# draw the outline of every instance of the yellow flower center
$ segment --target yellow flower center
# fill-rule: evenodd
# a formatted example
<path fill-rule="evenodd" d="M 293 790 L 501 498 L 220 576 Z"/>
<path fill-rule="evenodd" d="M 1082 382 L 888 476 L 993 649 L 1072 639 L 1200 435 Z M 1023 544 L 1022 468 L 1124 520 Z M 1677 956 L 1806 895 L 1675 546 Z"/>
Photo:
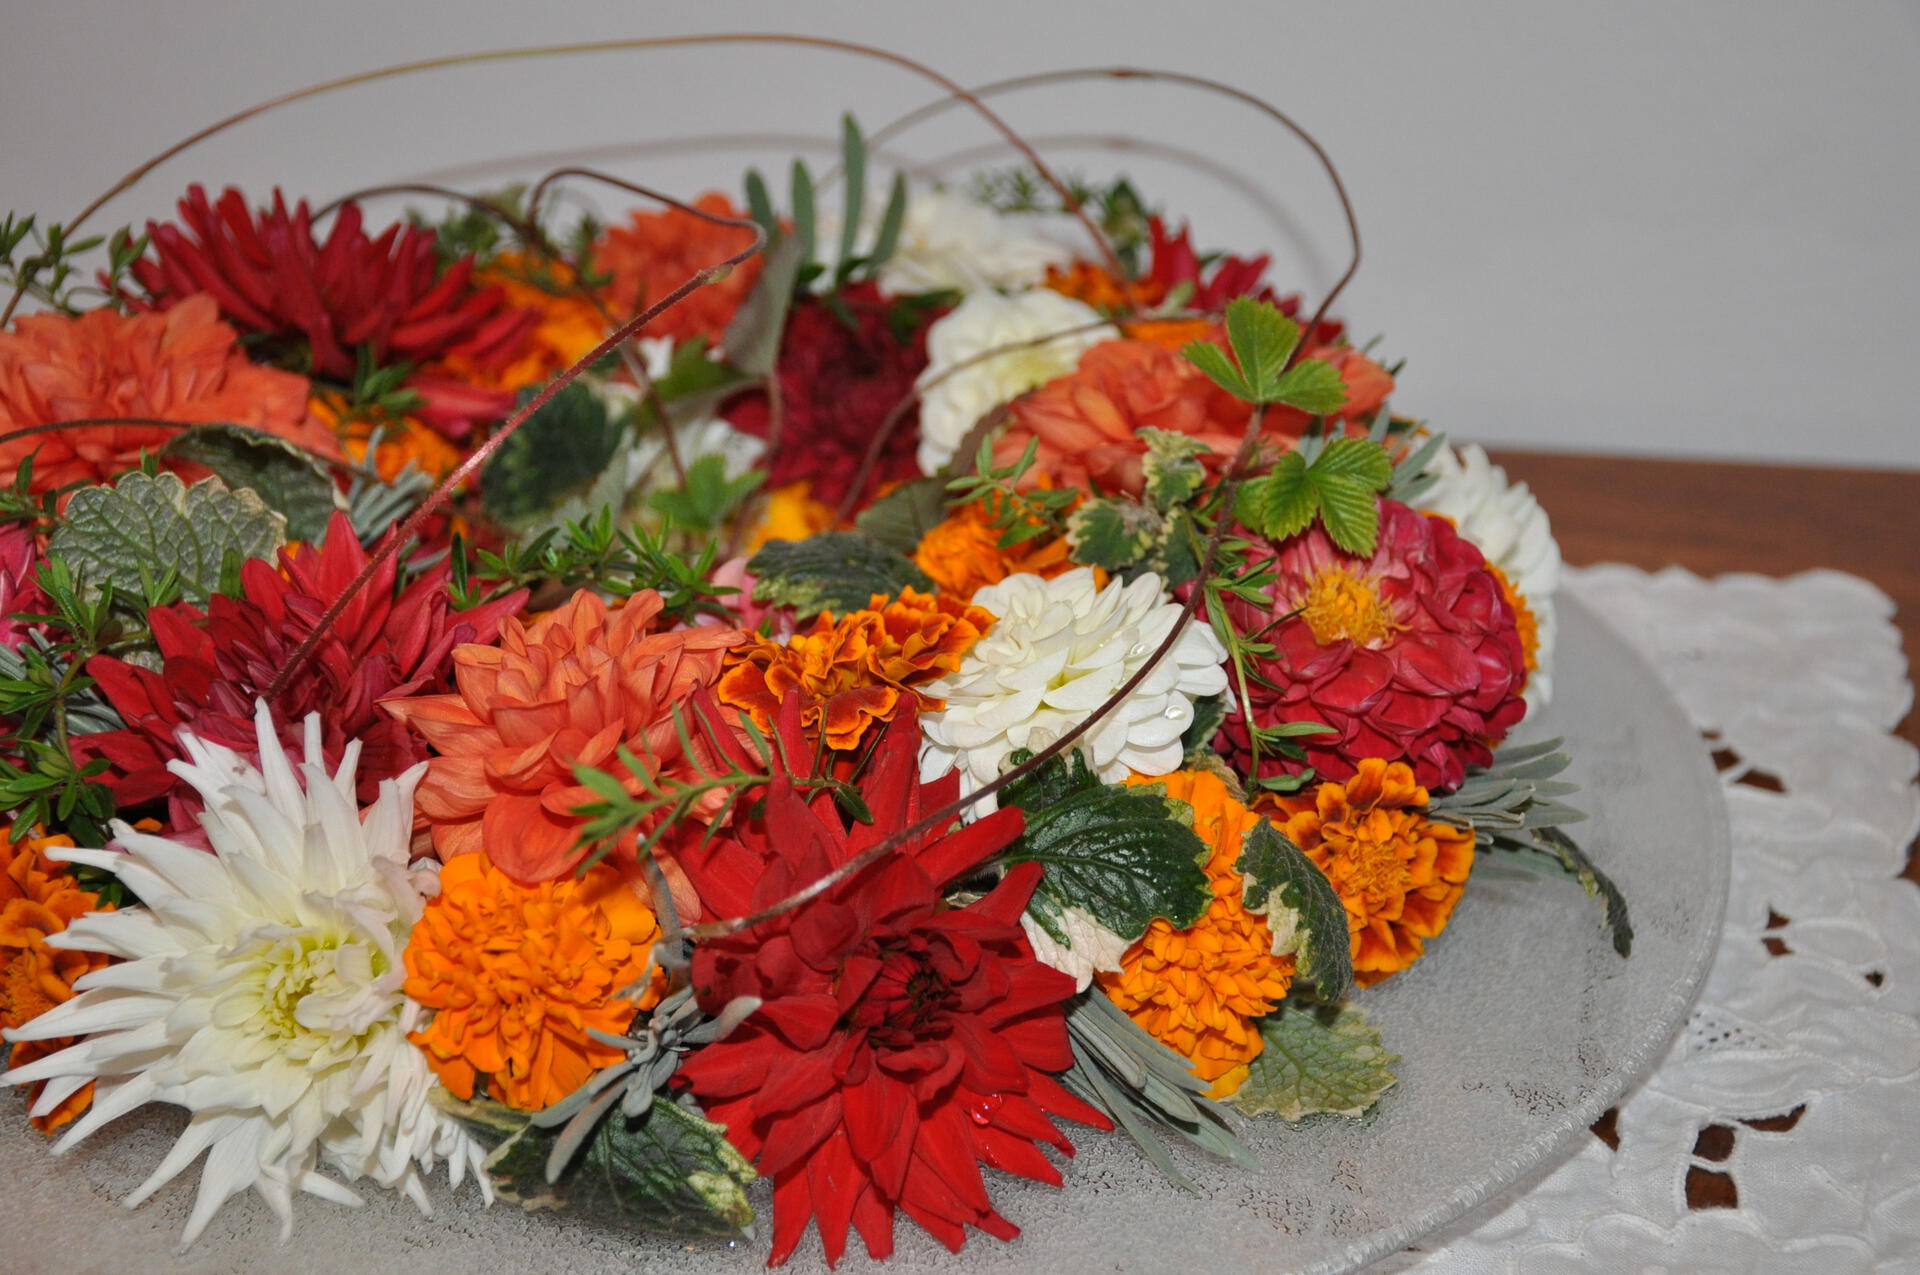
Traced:
<path fill-rule="evenodd" d="M 1298 606 L 1318 643 L 1326 646 L 1345 638 L 1363 646 L 1374 646 L 1388 638 L 1399 626 L 1385 600 L 1381 598 L 1369 579 L 1355 576 L 1340 566 L 1324 568 L 1310 579 Z"/>

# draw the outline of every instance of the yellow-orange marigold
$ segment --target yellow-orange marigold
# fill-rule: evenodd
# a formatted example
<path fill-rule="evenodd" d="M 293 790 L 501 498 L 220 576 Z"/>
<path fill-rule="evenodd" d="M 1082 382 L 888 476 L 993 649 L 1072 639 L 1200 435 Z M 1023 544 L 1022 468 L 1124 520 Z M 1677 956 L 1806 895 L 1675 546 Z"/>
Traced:
<path fill-rule="evenodd" d="M 1166 298 L 1166 287 L 1158 280 L 1143 278 L 1129 281 L 1127 291 L 1105 268 L 1081 259 L 1064 269 L 1051 266 L 1043 286 L 1084 303 L 1105 314 L 1115 314 L 1132 309 L 1149 309 L 1160 305 Z M 1183 320 L 1142 320 L 1123 323 L 1121 327 L 1125 336 L 1176 350 L 1193 340 L 1206 340 L 1213 336 L 1216 325 L 1207 318 Z M 1127 305 L 1130 291 L 1132 306 Z"/>
<path fill-rule="evenodd" d="M 578 286 L 575 270 L 564 262 L 538 262 L 519 252 L 502 252 L 472 274 L 474 287 L 499 286 L 506 296 L 501 309 L 532 309 L 539 318 L 514 359 L 499 368 L 484 369 L 465 356 L 450 357 L 437 366 L 444 372 L 477 385 L 513 391 L 543 382 L 593 349 L 612 330 L 605 314 Z"/>
<path fill-rule="evenodd" d="M 1408 967 L 1424 953 L 1424 940 L 1437 936 L 1445 927 L 1461 895 L 1475 856 L 1472 833 L 1425 817 L 1428 795 L 1406 763 L 1371 758 L 1360 761 L 1357 773 L 1344 783 L 1320 783 L 1309 798 L 1287 799 L 1284 804 L 1291 813 L 1282 826 L 1287 836 L 1326 873 L 1346 907 L 1356 982 L 1366 987 Z"/>
<path fill-rule="evenodd" d="M 378 443 L 373 450 L 373 467 L 383 480 L 390 482 L 410 465 L 431 478 L 441 479 L 465 459 L 464 453 L 437 431 L 411 417 L 390 415 L 373 408 L 351 408 L 344 393 L 325 389 L 312 395 L 308 407 L 310 418 L 338 439 L 348 457 L 361 464 L 367 463 L 369 446 L 378 434 Z"/>
<path fill-rule="evenodd" d="M 1539 638 L 1538 619 L 1524 597 L 1514 586 L 1504 570 L 1489 560 L 1486 567 L 1494 575 L 1503 596 L 1512 608 L 1523 650 L 1524 666 L 1529 675 L 1539 670 Z"/>
<path fill-rule="evenodd" d="M 43 835 L 40 828 L 15 843 L 9 830 L 0 849 L 0 1028 L 17 1028 L 73 997 L 72 983 L 82 975 L 110 963 L 105 953 L 66 950 L 48 946 L 45 940 L 90 911 L 112 910 L 79 884 L 65 867 L 46 858 L 46 848 L 75 844 L 63 835 Z M 33 1125 L 46 1133 L 71 1121 L 90 1104 L 93 1088 L 90 1081 L 46 1115 L 32 1118 Z M 74 1037 L 18 1043 L 12 1046 L 11 1065 L 20 1066 L 75 1044 Z M 37 1101 L 45 1082 L 32 1087 L 31 1097 Z"/>
<path fill-rule="evenodd" d="M 750 555 L 771 540 L 802 540 L 832 527 L 835 519 L 835 508 L 811 497 L 811 483 L 804 479 L 773 488 L 767 495 L 758 524 L 748 539 L 743 551 Z"/>
<path fill-rule="evenodd" d="M 973 502 L 958 508 L 925 534 L 915 552 L 915 563 L 936 583 L 941 594 L 968 601 L 979 589 L 1001 581 L 1010 575 L 1025 573 L 1051 578 L 1078 566 L 1069 557 L 1070 546 L 1064 536 L 1042 535 L 1007 547 L 999 545 L 1003 531 L 991 526 L 992 519 L 982 502 Z"/>
<path fill-rule="evenodd" d="M 229 423 L 256 428 L 325 454 L 339 455 L 331 435 L 306 415 L 307 383 L 303 377 L 250 363 L 212 298 L 201 293 L 167 310 L 126 315 L 105 308 L 74 317 L 47 313 L 19 318 L 12 333 L 0 331 L 0 433 L 41 425 L 99 417 L 144 417 L 183 423 Z M 142 451 L 155 452 L 182 431 L 163 426 L 93 425 L 26 436 L 0 445 L 0 484 L 11 484 L 26 457 L 34 456 L 32 490 L 37 494 L 75 483 L 95 483 L 138 465 Z"/>
<path fill-rule="evenodd" d="M 457 857 L 441 868 L 439 895 L 427 903 L 405 949 L 406 995 L 434 1012 L 430 1025 L 410 1035 L 448 1089 L 464 1100 L 473 1096 L 477 1074 L 487 1076 L 489 1095 L 511 1107 L 536 1111 L 568 1096 L 598 1070 L 621 1059 L 621 1051 L 592 1039 L 588 1028 L 616 1035 L 627 1029 L 637 1011 L 657 1004 L 667 980 L 658 967 L 635 1000 L 620 997 L 646 973 L 650 950 L 661 934 L 655 915 L 617 870 L 603 863 L 581 875 L 525 887 L 498 869 L 484 852 Z"/>
<path fill-rule="evenodd" d="M 834 749 L 856 749 L 871 723 L 891 720 L 904 702 L 930 712 L 945 705 L 915 689 L 957 669 L 965 653 L 995 620 L 991 613 L 952 597 L 928 595 L 908 587 L 894 601 L 876 593 L 866 609 L 836 617 L 830 612 L 819 615 L 810 630 L 796 634 L 784 645 L 762 636 L 730 652 L 716 692 L 720 701 L 747 713 L 762 730 L 769 730 L 785 696 L 799 692 L 804 726 Z"/>
<path fill-rule="evenodd" d="M 1130 776 L 1128 784 L 1164 783 L 1169 796 L 1193 806 L 1194 828 L 1212 852 L 1205 868 L 1214 896 L 1203 916 L 1191 927 L 1176 931 L 1163 919 L 1156 919 L 1122 957 L 1122 973 L 1098 972 L 1096 978 L 1109 997 L 1147 1032 L 1192 1061 L 1194 1074 L 1213 1083 L 1208 1095 L 1221 1098 L 1236 1091 L 1265 1045 L 1254 1020 L 1272 1011 L 1287 994 L 1295 971 L 1295 956 L 1273 954 L 1273 934 L 1265 920 L 1245 907 L 1242 879 L 1236 869 L 1245 835 L 1263 818 L 1232 797 L 1221 778 L 1205 771 L 1179 771 L 1156 778 Z"/>
<path fill-rule="evenodd" d="M 615 320 L 622 322 L 702 270 L 715 266 L 753 241 L 750 231 L 711 221 L 673 207 L 657 213 L 635 212 L 626 225 L 610 227 L 593 247 L 594 267 L 612 277 L 603 294 Z M 670 336 L 677 342 L 703 336 L 717 344 L 736 310 L 750 292 L 762 265 L 761 257 L 752 257 L 736 266 L 725 279 L 697 290 L 648 325 L 647 336 Z M 707 192 L 692 203 L 695 208 L 721 216 L 745 218 L 747 214 L 718 192 Z"/>

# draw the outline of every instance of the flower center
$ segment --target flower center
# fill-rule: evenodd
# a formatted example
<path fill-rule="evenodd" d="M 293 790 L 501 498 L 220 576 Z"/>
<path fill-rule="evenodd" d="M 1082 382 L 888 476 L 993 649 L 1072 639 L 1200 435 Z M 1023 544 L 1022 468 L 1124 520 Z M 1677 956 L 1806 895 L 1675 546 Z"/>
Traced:
<path fill-rule="evenodd" d="M 914 1042 L 928 1022 L 949 1008 L 954 995 L 948 981 L 933 968 L 928 954 L 917 946 L 882 953 L 883 966 L 859 1002 L 848 1012 L 847 1021 L 853 1026 L 867 1029 L 872 1042 L 901 1048 Z"/>
<path fill-rule="evenodd" d="M 1329 841 L 1338 845 L 1341 852 L 1333 871 L 1344 883 L 1343 892 L 1363 896 L 1372 912 L 1405 895 L 1413 886 L 1410 861 L 1415 839 L 1406 813 L 1377 811 L 1370 815 L 1356 817 L 1344 836 L 1337 836 L 1337 826 L 1328 828 Z"/>
<path fill-rule="evenodd" d="M 1319 644 L 1328 645 L 1346 639 L 1363 646 L 1376 646 L 1400 627 L 1388 605 L 1367 578 L 1357 577 L 1342 567 L 1329 566 L 1311 577 L 1299 602 L 1299 611 Z"/>
<path fill-rule="evenodd" d="M 368 1033 L 396 1017 L 403 1003 L 387 957 L 372 944 L 324 927 L 261 926 L 230 949 L 232 975 L 216 993 L 213 1025 L 311 1070 L 358 1057 Z"/>

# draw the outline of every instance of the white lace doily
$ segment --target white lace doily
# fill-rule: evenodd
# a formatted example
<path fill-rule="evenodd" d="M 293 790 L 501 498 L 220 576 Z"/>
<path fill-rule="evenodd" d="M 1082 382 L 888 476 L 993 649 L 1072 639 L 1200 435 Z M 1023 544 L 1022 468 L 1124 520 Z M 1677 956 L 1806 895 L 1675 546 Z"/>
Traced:
<path fill-rule="evenodd" d="M 1920 1272 L 1920 888 L 1897 878 L 1920 824 L 1916 749 L 1892 733 L 1914 697 L 1888 599 L 1867 582 L 1831 571 L 1780 580 L 1743 575 L 1705 581 L 1688 573 L 1605 566 L 1572 573 L 1571 587 L 1648 656 L 1715 749 L 1729 803 L 1733 846 L 1732 884 L 1721 947 L 1687 1028 L 1659 1069 L 1617 1106 L 1617 1149 L 1596 1138 L 1543 1180 L 1482 1210 L 1377 1269 L 1435 1275 L 1489 1272 Z M 1718 1174 L 1737 1202 L 1730 1207 L 1689 1207 L 1688 1175 Z"/>

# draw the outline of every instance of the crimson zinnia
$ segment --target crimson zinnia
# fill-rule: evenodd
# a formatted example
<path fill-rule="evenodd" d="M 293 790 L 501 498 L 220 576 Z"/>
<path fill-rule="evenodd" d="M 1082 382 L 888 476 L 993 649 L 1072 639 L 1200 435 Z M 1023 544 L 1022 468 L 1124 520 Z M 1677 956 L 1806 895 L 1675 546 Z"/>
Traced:
<path fill-rule="evenodd" d="M 108 758 L 113 767 L 101 777 L 123 809 L 167 796 L 190 797 L 191 792 L 166 769 L 167 762 L 184 756 L 176 737 L 181 728 L 255 758 L 254 707 L 299 644 L 369 560 L 344 514 L 335 514 L 320 546 L 280 554 L 278 566 L 252 559 L 241 568 L 242 597 L 214 596 L 205 612 L 185 601 L 147 613 L 163 663 L 160 673 L 108 656 L 94 657 L 86 668 L 127 727 L 76 739 L 76 755 Z M 350 741 L 360 740 L 359 799 L 365 805 L 377 798 L 379 785 L 427 756 L 425 742 L 377 706 L 381 698 L 442 690 L 450 683 L 452 650 L 458 643 L 493 640 L 502 618 L 518 609 L 524 592 L 459 613 L 449 605 L 446 563 L 420 574 L 395 596 L 396 567 L 391 559 L 352 599 L 274 705 L 284 744 L 297 744 L 308 712 L 320 713 L 327 764 L 335 767 Z M 191 827 L 190 808 L 176 800 L 171 822 L 176 829 Z"/>
<path fill-rule="evenodd" d="M 1449 789 L 1461 783 L 1467 767 L 1488 764 L 1492 748 L 1523 716 L 1524 655 L 1512 609 L 1480 551 L 1457 534 L 1450 522 L 1383 499 L 1378 542 L 1370 558 L 1346 554 L 1317 525 L 1267 551 L 1277 571 L 1265 608 L 1230 598 L 1227 611 L 1242 634 L 1262 634 L 1275 651 L 1250 667 L 1250 716 L 1257 727 L 1312 720 L 1333 727 L 1332 733 L 1302 736 L 1307 760 L 1295 763 L 1263 748 L 1258 769 L 1266 777 L 1313 766 L 1322 779 L 1346 780 L 1366 757 L 1409 763 L 1422 787 Z M 1222 737 L 1237 765 L 1251 764 L 1247 718 L 1237 711 L 1228 718 Z"/>
<path fill-rule="evenodd" d="M 340 205 L 324 242 L 316 239 L 305 200 L 289 210 L 277 189 L 271 207 L 254 213 L 238 190 L 229 187 L 214 205 L 196 184 L 178 204 L 182 225 L 148 223 L 153 257 L 136 262 L 131 271 L 154 308 L 167 309 L 197 292 L 211 293 L 226 318 L 240 330 L 270 343 L 305 346 L 310 374 L 344 382 L 355 376 L 359 348 L 365 347 L 379 366 L 402 362 L 415 365 L 456 356 L 469 365 L 487 370 L 513 358 L 540 317 L 534 310 L 504 308 L 505 291 L 498 286 L 475 288 L 470 280 L 476 261 L 467 255 L 440 271 L 434 230 L 396 222 L 374 239 L 364 233 L 361 209 L 352 201 Z"/>
<path fill-rule="evenodd" d="M 855 481 L 867 449 L 891 411 L 914 392 L 915 380 L 927 365 L 926 327 L 945 312 L 944 308 L 898 307 L 873 284 L 862 282 L 843 288 L 830 302 L 810 296 L 795 303 L 783 335 L 777 371 L 781 408 L 777 436 L 767 394 L 758 390 L 733 401 L 723 413 L 735 427 L 768 440 L 772 451 L 767 463 L 770 489 L 806 480 L 813 498 L 836 505 Z M 871 498 L 883 484 L 917 475 L 918 405 L 895 424 L 861 490 L 862 499 Z"/>
<path fill-rule="evenodd" d="M 969 1225 L 1006 1240 L 1019 1232 L 991 1206 L 980 1164 L 1059 1186 L 1063 1179 L 1036 1142 L 1072 1151 L 1050 1116 L 1110 1129 L 1108 1121 L 1049 1076 L 1073 1060 L 1061 1005 L 1075 990 L 1072 978 L 1037 963 L 1018 921 L 1041 874 L 1035 863 L 1017 866 L 985 897 L 961 909 L 944 905 L 942 890 L 1019 835 L 1023 816 L 1005 808 L 963 828 L 921 836 L 797 907 L 737 934 L 697 945 L 692 979 L 703 1006 L 714 1011 L 736 996 L 757 996 L 762 1006 L 732 1035 L 695 1053 L 678 1073 L 732 1140 L 774 1182 L 773 1265 L 790 1257 L 812 1219 L 818 1223 L 829 1265 L 841 1257 L 851 1225 L 877 1260 L 891 1253 L 894 1215 L 901 1210 L 951 1249 L 961 1248 Z M 709 914 L 738 917 L 777 902 L 952 799 L 958 779 L 917 782 L 915 725 L 909 717 L 888 727 L 860 789 L 874 820 L 848 827 L 825 792 L 805 797 L 783 776 L 769 787 L 763 815 L 685 862 Z M 789 699 L 781 722 L 791 756 L 807 757 L 796 699 Z"/>

